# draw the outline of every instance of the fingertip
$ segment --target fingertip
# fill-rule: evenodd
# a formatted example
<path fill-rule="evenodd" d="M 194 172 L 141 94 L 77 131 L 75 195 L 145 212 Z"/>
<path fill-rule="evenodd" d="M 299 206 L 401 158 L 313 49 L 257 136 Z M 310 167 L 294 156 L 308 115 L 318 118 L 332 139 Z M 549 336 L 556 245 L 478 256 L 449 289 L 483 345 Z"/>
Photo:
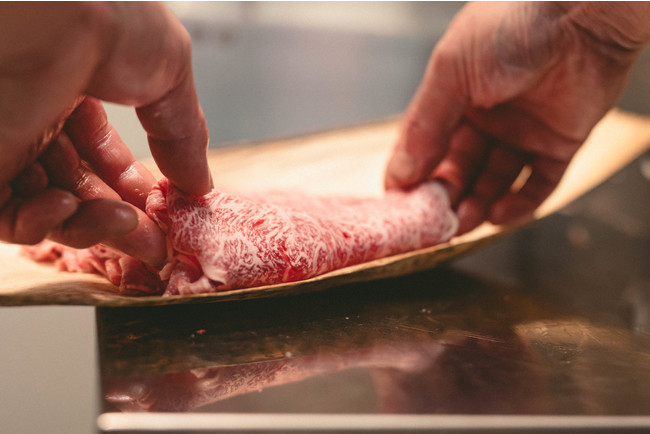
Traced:
<path fill-rule="evenodd" d="M 108 245 L 146 263 L 157 266 L 163 264 L 166 254 L 166 238 L 158 226 L 141 210 L 125 202 L 102 199 L 81 202 L 78 211 L 57 228 L 48 234 L 48 238 L 74 248 L 87 248 L 99 243 Z"/>
<path fill-rule="evenodd" d="M 45 195 L 36 195 L 35 200 L 40 201 L 46 207 L 52 210 L 61 220 L 65 220 L 74 214 L 78 210 L 81 200 L 72 193 L 68 191 L 52 188 L 45 191 Z"/>
<path fill-rule="evenodd" d="M 196 195 L 204 195 L 208 193 L 213 190 L 214 186 L 214 182 L 210 171 L 208 167 L 206 161 L 206 167 L 203 171 L 204 175 L 200 176 L 200 181 L 194 185 L 188 190 L 191 194 Z"/>
<path fill-rule="evenodd" d="M 184 192 L 193 195 L 201 195 L 206 194 L 213 189 L 213 182 L 209 167 L 205 150 L 200 151 L 195 148 L 177 143 L 173 145 L 150 138 L 149 139 L 153 156 L 162 174 L 167 177 L 172 184 Z"/>
<path fill-rule="evenodd" d="M 191 195 L 198 196 L 204 195 L 212 191 L 214 185 L 212 179 L 209 174 L 208 176 L 198 180 L 194 179 L 187 180 L 186 178 L 179 180 L 173 178 L 169 178 L 170 182 L 176 187 L 183 192 Z"/>
<path fill-rule="evenodd" d="M 163 264 L 166 256 L 166 237 L 156 223 L 149 218 L 145 213 L 140 210 L 135 210 L 137 222 L 137 226 L 134 230 L 123 236 L 113 238 L 104 242 L 104 244 L 108 245 L 153 266 L 159 266 Z"/>
<path fill-rule="evenodd" d="M 389 190 L 396 190 L 400 187 L 394 179 L 387 173 L 384 178 L 384 190 L 388 191 Z"/>
<path fill-rule="evenodd" d="M 112 232 L 117 235 L 127 234 L 135 230 L 138 225 L 138 215 L 135 209 L 126 202 L 115 201 L 111 209 L 112 213 Z"/>

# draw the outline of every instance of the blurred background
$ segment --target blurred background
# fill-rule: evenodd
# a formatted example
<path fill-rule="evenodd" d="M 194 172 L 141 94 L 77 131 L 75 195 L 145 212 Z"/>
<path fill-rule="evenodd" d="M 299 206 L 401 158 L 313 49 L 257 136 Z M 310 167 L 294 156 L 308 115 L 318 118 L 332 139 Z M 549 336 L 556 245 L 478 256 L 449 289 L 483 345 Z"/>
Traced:
<path fill-rule="evenodd" d="M 453 16 L 463 5 L 458 2 L 431 3 L 427 2 L 243 2 L 175 2 L 168 5 L 187 28 L 192 38 L 194 72 L 200 100 L 208 121 L 213 146 L 245 140 L 257 140 L 283 137 L 353 124 L 392 115 L 403 111 L 421 78 L 432 48 Z M 108 104 L 109 117 L 138 158 L 148 155 L 146 136 L 139 127 L 132 109 Z"/>
<path fill-rule="evenodd" d="M 361 123 L 402 112 L 416 89 L 432 49 L 453 16 L 462 6 L 463 2 L 326 2 L 320 3 L 276 2 L 175 2 L 168 5 L 187 28 L 193 40 L 193 61 L 199 96 L 208 121 L 213 145 L 243 141 L 272 139 Z M 0 418 L 3 432 L 40 433 L 93 432 L 98 400 L 94 309 L 89 307 L 24 307 L 0 309 L 0 338 L 3 348 L 0 354 Z M 650 114 L 650 54 L 646 49 L 631 75 L 629 85 L 621 100 L 621 108 Z M 149 155 L 145 136 L 132 109 L 108 104 L 109 118 L 138 159 Z"/>
<path fill-rule="evenodd" d="M 194 72 L 200 100 L 209 124 L 212 146 L 221 146 L 232 142 L 281 138 L 368 121 L 400 113 L 405 109 L 423 74 L 432 49 L 463 2 L 172 2 L 168 5 L 184 24 L 192 37 Z M 650 49 L 646 49 L 631 74 L 629 85 L 619 101 L 622 108 L 650 114 Z M 109 117 L 138 159 L 148 155 L 146 136 L 140 127 L 132 109 L 108 104 Z"/>

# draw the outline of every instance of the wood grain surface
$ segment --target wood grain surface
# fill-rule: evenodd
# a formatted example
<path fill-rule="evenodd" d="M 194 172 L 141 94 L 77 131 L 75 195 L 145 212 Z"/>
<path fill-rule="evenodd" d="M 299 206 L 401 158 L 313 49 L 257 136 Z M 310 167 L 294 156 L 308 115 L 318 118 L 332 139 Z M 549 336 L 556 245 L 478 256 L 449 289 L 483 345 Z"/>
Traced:
<path fill-rule="evenodd" d="M 330 194 L 381 195 L 384 167 L 397 134 L 398 119 L 390 119 L 371 124 L 267 143 L 243 144 L 210 152 L 210 163 L 215 183 L 221 189 L 232 192 L 258 190 L 297 190 L 315 194 Z M 21 256 L 18 246 L 0 244 L 0 305 L 64 304 L 114 306 L 155 305 L 201 302 L 211 302 L 276 296 L 322 290 L 343 284 L 398 276 L 428 269 L 478 248 L 522 227 L 523 223 L 517 226 L 500 227 L 485 224 L 471 232 L 440 245 L 340 269 L 305 281 L 200 295 L 165 297 L 158 296 L 128 297 L 119 295 L 116 288 L 101 276 L 61 272 L 49 265 L 37 264 Z M 533 218 L 540 219 L 557 211 L 605 180 L 650 147 L 650 118 L 615 111 L 609 113 L 595 129 L 570 166 L 559 187 L 539 209 Z M 149 160 L 147 164 L 157 176 L 161 175 Z"/>

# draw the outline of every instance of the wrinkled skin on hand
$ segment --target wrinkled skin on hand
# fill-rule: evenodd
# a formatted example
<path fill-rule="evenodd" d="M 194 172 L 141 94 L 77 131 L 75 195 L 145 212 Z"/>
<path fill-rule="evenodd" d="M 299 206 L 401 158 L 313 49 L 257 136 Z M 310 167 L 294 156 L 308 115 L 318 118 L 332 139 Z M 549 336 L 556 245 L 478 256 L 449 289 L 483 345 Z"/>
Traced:
<path fill-rule="evenodd" d="M 100 100 L 134 106 L 147 136 L 152 153 L 162 172 L 180 188 L 192 194 L 203 194 L 210 190 L 212 183 L 207 165 L 208 132 L 204 116 L 198 101 L 192 76 L 190 39 L 184 28 L 160 3 L 108 3 L 12 3 L 0 5 L 0 181 L 0 241 L 33 244 L 46 237 L 74 247 L 86 247 L 102 241 L 150 264 L 162 263 L 165 252 L 164 237 L 157 226 L 143 212 L 145 199 L 155 181 L 152 175 L 136 161 L 107 119 Z"/>
<path fill-rule="evenodd" d="M 568 164 L 593 127 L 614 104 L 625 83 L 630 67 L 646 41 L 650 40 L 650 6 L 621 3 L 604 5 L 585 3 L 492 3 L 471 3 L 460 12 L 434 50 L 424 78 L 406 113 L 399 138 L 387 168 L 385 182 L 386 188 L 406 188 L 429 178 L 439 178 L 446 184 L 460 220 L 459 234 L 470 230 L 486 220 L 499 225 L 528 217 L 557 186 Z M 530 171 L 527 181 L 517 189 L 513 184 L 525 167 Z"/>

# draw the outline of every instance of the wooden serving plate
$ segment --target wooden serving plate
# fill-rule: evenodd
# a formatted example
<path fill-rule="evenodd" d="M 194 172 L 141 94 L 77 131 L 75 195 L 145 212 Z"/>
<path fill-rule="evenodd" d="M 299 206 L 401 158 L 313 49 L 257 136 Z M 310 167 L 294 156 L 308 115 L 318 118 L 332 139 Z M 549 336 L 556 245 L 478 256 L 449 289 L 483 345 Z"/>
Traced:
<path fill-rule="evenodd" d="M 110 306 L 157 305 L 199 302 L 211 302 L 277 296 L 321 290 L 344 284 L 398 276 L 428 269 L 480 247 L 523 226 L 496 226 L 485 224 L 471 232 L 452 239 L 449 243 L 344 268 L 304 281 L 198 295 L 166 297 L 157 296 L 129 297 L 120 295 L 115 287 L 99 275 L 60 272 L 50 265 L 38 264 L 19 255 L 19 246 L 0 244 L 0 305 L 64 304 Z M 298 190 L 316 194 L 336 194 L 379 195 L 382 191 L 382 178 L 385 164 L 397 135 L 398 119 L 392 119 L 371 124 L 267 143 L 246 144 L 210 151 L 210 163 L 216 186 L 228 191 L 266 190 L 273 189 Z M 557 211 L 605 180 L 650 147 L 650 118 L 613 110 L 599 123 L 574 159 L 558 188 L 538 210 L 533 219 L 540 219 Z M 156 175 L 160 174 L 150 160 L 146 163 Z"/>

